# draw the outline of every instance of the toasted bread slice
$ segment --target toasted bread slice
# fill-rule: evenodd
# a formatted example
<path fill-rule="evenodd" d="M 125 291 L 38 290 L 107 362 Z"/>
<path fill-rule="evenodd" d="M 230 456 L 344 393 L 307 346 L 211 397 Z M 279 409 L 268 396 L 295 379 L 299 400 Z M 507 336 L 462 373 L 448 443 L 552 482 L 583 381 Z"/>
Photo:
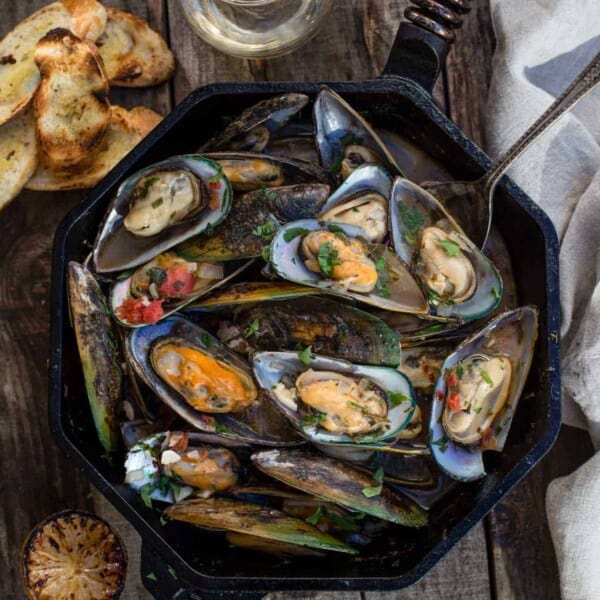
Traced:
<path fill-rule="evenodd" d="M 82 162 L 70 168 L 56 169 L 40 163 L 32 178 L 26 183 L 26 188 L 34 190 L 47 191 L 88 188 L 94 186 L 163 119 L 160 115 L 149 109 L 138 107 L 128 111 L 120 106 L 112 106 L 110 123 L 105 135 L 97 149 Z"/>
<path fill-rule="evenodd" d="M 164 82 L 172 76 L 175 68 L 175 61 L 173 55 L 160 35 L 149 27 L 147 22 L 129 13 L 112 8 L 108 8 L 108 19 L 105 31 L 96 42 L 105 65 L 106 72 L 111 84 L 115 86 L 134 87 L 151 86 Z"/>
<path fill-rule="evenodd" d="M 35 53 L 35 61 L 41 73 L 41 82 L 34 100 L 34 110 L 42 160 L 57 167 L 74 165 L 84 159 L 100 142 L 108 126 L 110 118 L 110 107 L 108 97 L 109 85 L 96 48 L 93 44 L 76 36 L 67 29 L 52 29 L 38 42 Z"/>
<path fill-rule="evenodd" d="M 39 84 L 40 78 L 39 72 L 34 60 L 35 45 L 49 30 L 60 27 L 66 28 L 94 40 L 104 29 L 102 15 L 106 24 L 106 11 L 102 5 L 94 0 L 67 0 L 72 12 L 61 2 L 54 2 L 36 12 L 19 24 L 0 41 L 0 126 L 20 111 L 25 109 L 31 100 Z M 90 21 L 94 21 L 94 26 L 90 25 Z"/>
<path fill-rule="evenodd" d="M 62 3 L 69 12 L 73 20 L 72 31 L 79 37 L 93 41 L 97 40 L 104 31 L 107 23 L 107 10 L 101 3 L 96 0 L 62 0 Z"/>
<path fill-rule="evenodd" d="M 37 148 L 34 117 L 31 110 L 26 110 L 21 113 L 0 127 L 0 210 L 16 197 L 34 172 L 37 164 Z"/>

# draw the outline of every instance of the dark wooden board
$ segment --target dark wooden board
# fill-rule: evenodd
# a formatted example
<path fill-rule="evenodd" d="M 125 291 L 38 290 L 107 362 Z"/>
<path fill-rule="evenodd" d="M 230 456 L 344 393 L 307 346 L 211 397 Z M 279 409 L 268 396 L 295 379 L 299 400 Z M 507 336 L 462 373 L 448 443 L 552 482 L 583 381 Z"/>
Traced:
<path fill-rule="evenodd" d="M 86 193 L 48 194 L 25 192 L 0 216 L 0 346 L 3 350 L 0 365 L 0 451 L 3 461 L 0 543 L 0 599 L 23 598 L 18 569 L 21 544 L 32 524 L 55 510 L 75 506 L 94 510 L 112 523 L 127 543 L 130 561 L 125 600 L 148 599 L 139 575 L 140 539 L 131 526 L 88 482 L 85 476 L 67 463 L 52 440 L 46 418 L 48 315 L 51 246 L 54 229 L 65 214 Z M 185 21 L 177 0 L 112 0 L 108 3 L 148 18 L 154 27 L 166 35 L 178 60 L 178 71 L 171 84 L 148 90 L 113 90 L 112 101 L 130 107 L 141 103 L 165 114 L 197 86 L 216 81 L 363 79 L 376 76 L 382 69 L 407 0 L 339 0 L 320 34 L 306 47 L 293 54 L 271 61 L 244 61 L 222 55 L 197 38 Z M 270 594 L 271 600 L 310 598 L 314 600 L 401 600 L 437 598 L 485 600 L 489 598 L 534 600 L 559 597 L 555 560 L 546 523 L 543 500 L 546 485 L 552 478 L 574 469 L 591 452 L 583 433 L 567 428 L 553 451 L 488 518 L 487 525 L 480 524 L 422 580 L 407 590 L 386 593 L 302 594 Z M 482 144 L 482 130 L 493 43 L 488 0 L 475 0 L 473 13 L 468 16 L 435 91 L 436 100 L 475 141 Z M 0 37 L 18 22 L 46 3 L 42 0 L 13 1 L 0 0 Z"/>

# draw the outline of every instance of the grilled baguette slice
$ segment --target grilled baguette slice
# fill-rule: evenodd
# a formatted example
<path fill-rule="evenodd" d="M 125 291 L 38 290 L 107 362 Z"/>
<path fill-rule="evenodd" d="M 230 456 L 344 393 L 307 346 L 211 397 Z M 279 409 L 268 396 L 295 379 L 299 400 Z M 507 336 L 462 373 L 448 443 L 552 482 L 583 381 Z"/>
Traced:
<path fill-rule="evenodd" d="M 108 126 L 110 118 L 110 107 L 108 98 L 109 86 L 97 49 L 93 44 L 78 37 L 66 29 L 58 28 L 50 31 L 38 42 L 35 53 L 35 61 L 41 73 L 41 82 L 34 100 L 34 110 L 42 160 L 56 167 L 75 165 L 85 158 L 100 142 Z"/>
<path fill-rule="evenodd" d="M 132 87 L 152 86 L 163 82 L 171 77 L 175 68 L 175 60 L 164 39 L 156 32 L 150 28 L 147 22 L 129 13 L 113 8 L 108 8 L 108 19 L 104 33 L 97 39 L 97 45 L 104 62 L 106 72 L 111 85 L 117 86 Z"/>
<path fill-rule="evenodd" d="M 34 60 L 35 43 L 50 30 L 59 27 L 69 29 L 84 37 L 88 36 L 93 40 L 101 33 L 106 22 L 106 10 L 97 0 L 68 0 L 69 8 L 61 2 L 54 2 L 36 12 L 19 24 L 0 41 L 0 126 L 28 106 L 39 84 L 40 75 Z M 94 27 L 88 24 L 91 20 L 95 23 Z M 69 7 L 75 12 L 70 12 Z"/>
<path fill-rule="evenodd" d="M 100 144 L 93 153 L 80 163 L 70 168 L 56 168 L 40 163 L 32 178 L 26 183 L 26 188 L 41 191 L 50 191 L 89 188 L 94 186 L 162 120 L 161 115 L 149 109 L 142 107 L 138 107 L 128 110 L 118 106 L 111 106 L 111 117 L 108 129 Z"/>
<path fill-rule="evenodd" d="M 6 206 L 9 202 L 17 196 L 35 170 L 37 163 L 37 148 L 34 117 L 31 110 L 26 110 L 21 113 L 0 127 L 0 182 L 0 210 Z"/>

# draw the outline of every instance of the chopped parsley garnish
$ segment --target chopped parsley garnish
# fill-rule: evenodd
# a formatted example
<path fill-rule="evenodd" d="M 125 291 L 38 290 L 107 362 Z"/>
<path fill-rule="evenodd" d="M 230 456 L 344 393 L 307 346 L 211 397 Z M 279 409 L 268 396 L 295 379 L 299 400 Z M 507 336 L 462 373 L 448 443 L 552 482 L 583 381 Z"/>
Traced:
<path fill-rule="evenodd" d="M 136 195 L 141 198 L 145 198 L 147 195 L 149 190 L 156 182 L 160 181 L 160 177 L 156 176 L 152 176 L 147 178 L 141 185 Z"/>
<path fill-rule="evenodd" d="M 310 232 L 308 229 L 301 227 L 292 227 L 284 232 L 283 236 L 284 240 L 288 243 L 297 237 L 302 236 Z"/>
<path fill-rule="evenodd" d="M 169 521 L 162 516 L 161 515 L 159 519 L 161 526 L 165 526 L 168 522 Z"/>
<path fill-rule="evenodd" d="M 339 260 L 338 251 L 333 247 L 331 242 L 327 242 L 320 245 L 318 252 L 317 259 L 321 272 L 325 275 L 332 276 L 334 267 L 341 264 L 341 261 Z"/>
<path fill-rule="evenodd" d="M 422 230 L 426 222 L 425 216 L 423 214 L 416 206 L 411 207 L 399 202 L 397 204 L 399 214 L 405 228 L 404 235 L 405 240 L 410 244 L 416 243 L 416 234 Z"/>
<path fill-rule="evenodd" d="M 151 495 L 155 488 L 155 484 L 149 483 L 141 487 L 139 491 L 140 491 L 140 495 L 144 503 L 148 508 L 152 508 L 152 502 Z"/>
<path fill-rule="evenodd" d="M 500 299 L 501 295 L 499 291 L 496 287 L 493 287 L 491 291 L 492 296 L 497 299 Z"/>
<path fill-rule="evenodd" d="M 300 479 L 304 481 L 308 480 L 308 474 L 305 468 L 299 468 L 296 472 L 297 477 Z"/>
<path fill-rule="evenodd" d="M 442 452 L 443 452 L 447 449 L 448 445 L 448 438 L 444 435 L 441 436 L 441 437 L 436 440 L 431 442 L 432 445 L 435 446 L 439 447 Z"/>
<path fill-rule="evenodd" d="M 338 225 L 335 223 L 328 223 L 327 226 L 328 230 L 333 233 L 340 234 L 343 236 L 347 235 L 346 234 L 342 227 Z"/>
<path fill-rule="evenodd" d="M 381 272 L 385 271 L 386 267 L 386 262 L 384 258 L 385 257 L 379 257 L 376 262 L 375 265 L 377 271 L 381 273 Z"/>
<path fill-rule="evenodd" d="M 312 353 L 312 346 L 310 345 L 300 351 L 298 355 L 299 359 L 305 366 L 309 366 L 311 364 L 314 357 Z"/>
<path fill-rule="evenodd" d="M 435 333 L 441 331 L 442 331 L 446 328 L 444 324 L 435 324 L 427 327 L 419 331 L 419 335 L 425 335 Z"/>
<path fill-rule="evenodd" d="M 155 574 L 152 572 L 151 572 L 146 575 L 146 578 L 152 581 L 157 582 L 157 578 Z"/>
<path fill-rule="evenodd" d="M 262 248 L 261 252 L 261 256 L 265 262 L 269 262 L 270 260 L 270 245 L 267 245 Z"/>
<path fill-rule="evenodd" d="M 263 239 L 265 241 L 270 241 L 274 236 L 276 232 L 276 224 L 272 221 L 268 221 L 263 224 L 256 227 L 252 232 L 252 234 Z"/>
<path fill-rule="evenodd" d="M 263 199 L 268 200 L 272 202 L 276 202 L 279 198 L 278 193 L 265 187 L 261 188 L 261 196 Z"/>
<path fill-rule="evenodd" d="M 387 299 L 391 297 L 391 292 L 386 282 L 382 278 L 378 278 L 375 287 L 375 293 L 379 296 Z"/>
<path fill-rule="evenodd" d="M 255 335 L 258 332 L 259 328 L 259 319 L 257 318 L 252 321 L 252 322 L 248 327 L 245 332 L 245 338 L 248 338 Z"/>
<path fill-rule="evenodd" d="M 474 413 L 477 414 L 478 414 L 482 411 L 482 407 L 478 407 L 474 409 Z"/>
<path fill-rule="evenodd" d="M 373 478 L 378 484 L 377 486 L 365 487 L 361 491 L 364 496 L 368 498 L 374 497 L 380 495 L 383 489 L 383 484 L 384 472 L 383 467 L 379 467 L 374 474 Z"/>
<path fill-rule="evenodd" d="M 387 391 L 387 395 L 389 399 L 390 408 L 395 408 L 401 404 L 405 402 L 410 402 L 410 398 L 406 395 L 400 392 L 393 392 Z"/>
<path fill-rule="evenodd" d="M 230 428 L 216 420 L 215 419 L 214 425 L 216 434 L 217 433 L 222 433 L 229 434 L 234 433 Z"/>
<path fill-rule="evenodd" d="M 464 370 L 463 366 L 459 364 L 456 368 L 456 373 L 459 380 L 462 379 L 462 378 L 464 374 Z"/>
<path fill-rule="evenodd" d="M 158 288 L 166 281 L 167 277 L 167 273 L 165 269 L 158 267 L 151 267 L 147 272 L 148 279 L 150 284 L 154 283 Z"/>
<path fill-rule="evenodd" d="M 177 580 L 178 578 L 175 571 L 171 566 L 167 566 L 167 569 L 172 577 L 173 577 L 173 579 Z"/>
<path fill-rule="evenodd" d="M 361 411 L 361 413 L 364 409 L 365 408 L 361 405 L 353 401 L 349 400 L 347 403 L 348 406 L 352 408 L 354 408 Z"/>
<path fill-rule="evenodd" d="M 340 140 L 344 147 L 351 145 L 361 145 L 363 141 L 361 137 L 351 132 L 350 132 L 342 136 Z"/>
<path fill-rule="evenodd" d="M 455 257 L 459 256 L 460 252 L 460 245 L 452 240 L 447 240 L 441 239 L 436 242 L 440 246 L 449 257 Z"/>
<path fill-rule="evenodd" d="M 343 529 L 350 532 L 356 532 L 360 530 L 360 526 L 354 522 L 363 519 L 366 515 L 363 513 L 359 513 L 355 515 L 348 515 L 347 517 L 338 515 L 332 512 L 330 514 L 328 511 L 327 517 L 334 523 Z"/>
<path fill-rule="evenodd" d="M 428 290 L 427 294 L 428 302 L 431 304 L 436 305 L 440 302 L 441 298 L 441 297 L 438 293 L 433 290 Z"/>
<path fill-rule="evenodd" d="M 315 512 L 304 520 L 311 525 L 316 525 L 319 521 L 323 515 L 323 510 L 322 506 L 319 506 Z"/>
<path fill-rule="evenodd" d="M 163 203 L 163 199 L 164 198 L 160 197 L 153 201 L 151 205 L 153 209 L 156 209 L 160 207 Z"/>
<path fill-rule="evenodd" d="M 212 343 L 210 336 L 205 332 L 200 333 L 200 337 L 202 344 L 206 347 L 210 347 Z"/>
<path fill-rule="evenodd" d="M 221 179 L 222 175 L 222 174 L 221 170 L 214 175 L 206 179 L 208 183 L 213 183 L 217 182 Z"/>
<path fill-rule="evenodd" d="M 324 413 L 321 412 L 318 412 L 308 415 L 302 419 L 300 423 L 302 427 L 307 427 L 313 425 L 317 425 L 323 421 L 328 416 Z"/>
<path fill-rule="evenodd" d="M 483 370 L 481 372 L 481 376 L 482 378 L 488 385 L 493 386 L 493 382 L 491 378 L 487 372 Z"/>
<path fill-rule="evenodd" d="M 329 168 L 329 173 L 333 175 L 337 174 L 341 171 L 342 163 L 344 159 L 344 158 L 341 154 L 340 156 Z"/>

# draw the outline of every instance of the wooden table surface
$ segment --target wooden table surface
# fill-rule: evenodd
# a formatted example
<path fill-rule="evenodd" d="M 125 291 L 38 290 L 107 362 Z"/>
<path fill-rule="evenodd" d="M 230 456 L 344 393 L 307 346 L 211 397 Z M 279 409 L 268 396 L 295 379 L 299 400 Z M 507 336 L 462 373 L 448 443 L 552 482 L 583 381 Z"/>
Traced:
<path fill-rule="evenodd" d="M 69 507 L 87 508 L 107 518 L 125 539 L 131 560 L 125 600 L 148 599 L 139 574 L 139 536 L 117 511 L 91 486 L 84 474 L 66 462 L 51 436 L 46 417 L 49 288 L 51 246 L 55 228 L 71 207 L 86 195 L 82 192 L 48 194 L 25 192 L 2 213 L 0 220 L 0 454 L 2 462 L 0 516 L 0 599 L 9 600 L 24 597 L 19 578 L 20 544 L 33 524 L 52 512 Z M 421 581 L 406 590 L 386 593 L 271 593 L 269 599 L 308 598 L 351 600 L 468 599 L 475 600 L 497 599 L 552 600 L 560 598 L 557 567 L 545 516 L 545 491 L 548 481 L 572 471 L 590 455 L 591 448 L 586 434 L 564 426 L 556 446 L 514 491 Z M 112 90 L 113 103 L 129 106 L 143 104 L 165 114 L 196 87 L 216 81 L 363 79 L 377 75 L 383 67 L 407 0 L 340 0 L 320 33 L 308 46 L 291 55 L 267 62 L 254 62 L 232 58 L 216 52 L 197 38 L 185 21 L 176 0 L 110 0 L 106 3 L 147 18 L 169 41 L 178 61 L 177 75 L 169 84 L 146 90 Z M 494 41 L 487 0 L 473 0 L 474 8 L 460 33 L 436 89 L 436 99 L 446 112 L 476 142 L 485 147 L 482 132 Z M 44 4 L 45 0 L 0 0 L 0 36 Z"/>

